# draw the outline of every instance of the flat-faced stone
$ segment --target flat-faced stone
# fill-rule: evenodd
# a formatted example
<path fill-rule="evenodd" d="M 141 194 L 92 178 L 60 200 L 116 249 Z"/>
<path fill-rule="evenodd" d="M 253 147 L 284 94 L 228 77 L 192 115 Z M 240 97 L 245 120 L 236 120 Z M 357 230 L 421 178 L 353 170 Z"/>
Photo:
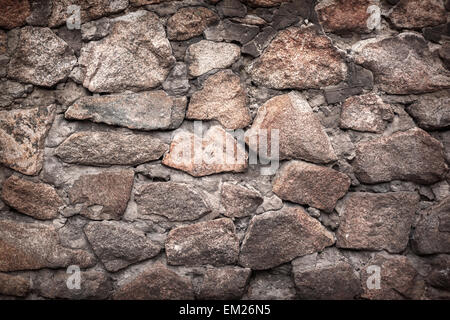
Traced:
<path fill-rule="evenodd" d="M 257 270 L 269 269 L 283 263 L 288 262 L 297 257 L 322 250 L 326 247 L 334 244 L 334 236 L 321 225 L 319 221 L 311 217 L 300 207 L 290 207 L 274 212 L 267 212 L 253 217 L 251 221 L 241 247 L 239 262 L 242 266 Z"/>
<path fill-rule="evenodd" d="M 232 17 L 241 17 L 241 18 L 245 17 L 247 13 L 247 9 L 245 5 L 244 5 L 238 0 L 225 0 L 220 2 L 217 6 L 218 9 L 221 14 L 225 16 Z"/>
<path fill-rule="evenodd" d="M 192 284 L 189 278 L 180 276 L 163 265 L 157 264 L 145 270 L 130 281 L 120 286 L 113 295 L 113 299 L 118 300 L 190 300 L 194 299 L 194 294 Z"/>
<path fill-rule="evenodd" d="M 225 210 L 224 215 L 235 218 L 239 218 L 248 216 L 252 215 L 256 213 L 256 209 L 263 203 L 263 199 L 261 195 L 258 191 L 247 188 L 246 187 L 229 183 L 225 183 L 222 185 L 221 196 L 221 202 Z"/>
<path fill-rule="evenodd" d="M 43 150 L 45 138 L 53 121 L 55 108 L 53 105 L 46 107 L 39 107 L 30 109 L 6 111 L 0 111 L 0 119 L 3 119 L 0 123 L 0 148 L 2 151 L 0 154 L 0 162 L 6 166 L 27 175 L 36 175 L 41 170 L 43 162 Z"/>
<path fill-rule="evenodd" d="M 145 233 L 120 222 L 112 221 L 104 221 L 100 222 L 91 222 L 83 229 L 97 257 L 101 260 L 108 271 L 114 272 L 124 268 L 131 264 L 154 257 L 160 252 L 161 247 L 146 237 Z"/>
<path fill-rule="evenodd" d="M 165 81 L 163 82 L 162 86 L 165 92 L 171 95 L 182 95 L 188 92 L 190 88 L 189 82 L 187 78 L 187 69 L 186 64 L 181 62 L 177 62 L 172 69 L 169 74 Z"/>
<path fill-rule="evenodd" d="M 208 268 L 203 277 L 203 279 L 199 288 L 197 296 L 199 299 L 214 300 L 236 300 L 241 298 L 243 294 L 251 274 L 251 269 L 247 268 L 234 267 L 213 268 Z"/>
<path fill-rule="evenodd" d="M 389 14 L 389 18 L 391 22 L 395 27 L 400 28 L 419 29 L 425 27 L 434 26 L 445 23 L 447 19 L 447 14 L 444 7 L 443 1 L 439 0 L 400 0 L 393 8 Z"/>
<path fill-rule="evenodd" d="M 109 219 L 119 220 L 122 216 L 127 206 L 134 180 L 134 170 L 122 170 L 118 171 L 104 172 L 97 174 L 84 175 L 75 181 L 73 185 L 68 191 L 69 199 L 72 204 L 82 204 L 80 214 L 90 219 L 96 220 Z"/>
<path fill-rule="evenodd" d="M 239 241 L 235 232 L 235 227 L 232 221 L 226 218 L 222 218 L 213 220 L 176 228 L 169 232 L 165 245 L 168 264 L 175 265 L 183 265 L 192 266 L 208 264 L 216 266 L 221 266 L 229 264 L 233 264 L 237 261 L 239 252 Z"/>
<path fill-rule="evenodd" d="M 210 25 L 217 22 L 219 18 L 214 12 L 207 8 L 203 7 L 185 7 L 180 9 L 167 20 L 167 35 L 170 40 L 186 40 L 201 35 L 204 30 Z"/>
<path fill-rule="evenodd" d="M 95 122 L 121 126 L 133 129 L 143 130 L 174 129 L 178 127 L 184 119 L 186 104 L 186 98 L 173 98 L 169 96 L 162 90 L 155 91 L 117 95 L 89 96 L 80 98 L 66 111 L 65 116 L 67 119 L 88 120 Z"/>
<path fill-rule="evenodd" d="M 289 275 L 274 273 L 274 274 L 267 272 L 258 272 L 255 276 L 251 278 L 247 291 L 243 298 L 245 300 L 292 300 L 296 299 L 296 291 L 292 277 Z"/>
<path fill-rule="evenodd" d="M 278 130 L 279 142 L 279 159 L 301 159 L 317 163 L 327 163 L 336 160 L 336 156 L 333 149 L 330 141 L 319 119 L 313 112 L 307 101 L 300 95 L 293 92 L 272 98 L 260 107 L 251 127 L 246 133 L 246 142 L 253 150 L 261 138 L 263 143 L 267 141 L 267 155 L 273 157 L 271 149 L 276 140 L 272 141 L 272 131 Z M 267 139 L 263 136 L 267 133 Z"/>
<path fill-rule="evenodd" d="M 407 111 L 414 119 L 418 125 L 420 127 L 426 130 L 431 130 L 444 129 L 450 126 L 450 89 L 445 91 L 438 92 L 430 94 L 421 95 L 417 101 L 407 107 Z"/>
<path fill-rule="evenodd" d="M 416 33 L 410 32 L 406 32 L 392 37 L 384 37 L 376 38 L 360 41 L 352 47 L 356 63 L 360 64 L 369 69 L 374 73 L 375 84 L 377 84 L 381 90 L 391 94 L 405 94 L 431 92 L 450 87 L 450 72 L 446 70 L 440 61 L 434 58 L 424 38 Z"/>
<path fill-rule="evenodd" d="M 79 60 L 80 65 L 84 68 L 85 74 L 83 85 L 93 92 L 118 92 L 126 90 L 138 91 L 156 87 L 165 80 L 175 60 L 173 56 L 170 44 L 166 37 L 163 25 L 155 14 L 141 10 L 111 20 L 112 25 L 110 35 L 98 41 L 91 41 L 82 48 Z"/>
<path fill-rule="evenodd" d="M 240 44 L 244 44 L 248 42 L 254 38 L 258 34 L 259 30 L 258 26 L 247 25 L 233 22 L 229 20 L 224 20 L 218 24 L 207 28 L 204 32 L 205 38 L 208 40 L 216 41 L 239 42 Z"/>
<path fill-rule="evenodd" d="M 56 227 L 37 222 L 31 223 L 25 223 L 8 220 L 0 220 L 0 271 L 32 270 L 44 268 L 59 268 L 66 267 L 70 265 L 77 265 L 81 268 L 85 268 L 93 265 L 96 261 L 95 257 L 90 253 L 86 251 L 77 249 L 70 249 L 61 245 Z"/>
<path fill-rule="evenodd" d="M 260 33 L 256 35 L 254 39 L 243 45 L 241 50 L 243 54 L 248 54 L 254 57 L 258 57 L 269 44 L 276 35 L 276 30 L 269 26 L 263 29 Z"/>
<path fill-rule="evenodd" d="M 229 43 L 218 43 L 213 41 L 203 40 L 189 46 L 186 52 L 186 60 L 188 63 L 188 71 L 191 76 L 196 77 L 214 69 L 219 69 L 228 67 L 238 60 L 240 53 L 240 49 L 237 45 Z"/>
<path fill-rule="evenodd" d="M 58 208 L 63 205 L 63 201 L 52 186 L 44 183 L 30 181 L 13 175 L 4 182 L 2 186 L 1 198 L 6 204 L 20 212 L 41 220 L 57 218 L 58 213 Z"/>
<path fill-rule="evenodd" d="M 403 251 L 406 247 L 409 239 L 409 235 L 419 200 L 418 194 L 413 192 L 396 192 L 382 193 L 354 192 L 348 194 L 342 201 L 342 205 L 340 209 L 340 225 L 336 234 L 337 240 L 337 247 L 342 248 L 376 250 L 385 250 L 394 253 Z"/>
<path fill-rule="evenodd" d="M 190 100 L 187 112 L 186 117 L 190 119 L 205 120 L 218 120 L 226 129 L 236 129 L 248 126 L 251 122 L 250 114 L 246 104 L 247 100 L 246 91 L 240 81 L 240 78 L 230 70 L 226 70 L 218 72 L 207 79 L 203 85 L 203 88 L 193 94 Z"/>
<path fill-rule="evenodd" d="M 75 65 L 77 60 L 72 49 L 70 49 L 66 42 L 56 36 L 50 28 L 27 27 L 20 29 L 18 43 L 13 53 L 10 61 L 8 65 L 8 77 L 15 80 L 36 85 L 50 87 L 59 82 L 67 78 Z"/>
<path fill-rule="evenodd" d="M 135 134 L 125 134 L 114 132 L 92 132 L 84 131 L 73 134 L 62 143 L 56 150 L 56 155 L 65 162 L 89 165 L 134 165 L 158 159 L 164 154 L 168 146 L 157 139 L 147 135 Z"/>
<path fill-rule="evenodd" d="M 17 275 L 12 275 L 4 273 L 0 273 L 0 294 L 3 295 L 10 296 L 23 297 L 27 295 L 30 291 L 31 287 L 31 282 L 29 278 L 23 276 Z"/>
<path fill-rule="evenodd" d="M 362 95 L 350 97 L 346 99 L 342 107 L 340 119 L 340 127 L 346 129 L 352 129 L 358 131 L 379 133 L 385 130 L 388 121 L 392 121 L 394 117 L 394 113 L 391 107 L 383 102 L 381 98 L 374 94 L 370 93 Z"/>
<path fill-rule="evenodd" d="M 22 26 L 26 22 L 26 18 L 30 15 L 30 5 L 28 0 L 0 0 L 0 27 L 8 29 L 13 29 L 13 28 Z"/>
<path fill-rule="evenodd" d="M 442 144 L 424 131 L 418 128 L 414 128 L 403 132 L 398 132 L 386 137 L 377 138 L 369 141 L 359 143 L 356 148 L 356 157 L 352 163 L 356 176 L 361 182 L 368 183 L 373 183 L 384 182 L 394 180 L 404 180 L 411 181 L 423 184 L 430 184 L 441 180 L 445 175 L 448 169 L 445 161 Z"/>
<path fill-rule="evenodd" d="M 290 161 L 284 165 L 277 173 L 272 186 L 273 192 L 282 199 L 301 204 L 306 204 L 310 206 L 330 212 L 334 209 L 337 201 L 345 195 L 351 183 L 350 178 L 346 175 L 333 169 L 316 165 L 301 161 Z"/>
<path fill-rule="evenodd" d="M 318 33 L 316 29 L 311 27 L 307 28 L 292 27 L 285 30 L 280 31 L 265 50 L 259 58 L 249 65 L 248 70 L 251 77 L 257 84 L 276 89 L 286 89 L 293 88 L 297 89 L 318 88 L 325 86 L 338 84 L 344 79 L 347 71 L 347 67 L 336 48 L 332 45 L 331 40 L 327 37 Z"/>
<path fill-rule="evenodd" d="M 426 209 L 421 213 L 419 221 L 415 227 L 412 243 L 414 251 L 420 254 L 450 253 L 450 196 L 447 197 L 436 204 Z"/>
<path fill-rule="evenodd" d="M 139 186 L 137 186 L 134 199 L 138 207 L 138 213 L 144 218 L 151 215 L 156 215 L 165 217 L 170 221 L 188 221 L 195 220 L 203 216 L 211 210 L 202 192 L 195 187 L 184 183 L 168 182 L 155 182 Z"/>
<path fill-rule="evenodd" d="M 184 171 L 193 176 L 202 176 L 225 172 L 242 172 L 246 170 L 248 165 L 247 160 L 248 156 L 243 145 L 239 143 L 232 135 L 219 126 L 212 126 L 203 136 L 199 136 L 193 133 L 182 131 L 176 134 L 173 139 L 170 146 L 169 152 L 165 154 L 162 163 L 167 166 Z"/>

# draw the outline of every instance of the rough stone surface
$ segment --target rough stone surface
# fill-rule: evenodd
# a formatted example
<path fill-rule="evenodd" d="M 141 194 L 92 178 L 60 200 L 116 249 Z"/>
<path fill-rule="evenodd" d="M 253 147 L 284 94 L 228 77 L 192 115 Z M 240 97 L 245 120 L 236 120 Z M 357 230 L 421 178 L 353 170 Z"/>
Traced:
<path fill-rule="evenodd" d="M 169 232 L 165 245 L 168 264 L 193 266 L 207 264 L 218 266 L 233 264 L 237 261 L 239 252 L 239 241 L 235 232 L 235 227 L 232 221 L 226 218 L 213 220 L 176 228 Z"/>
<path fill-rule="evenodd" d="M 254 63 L 250 64 L 248 70 L 253 80 L 257 83 L 261 85 L 276 89 L 286 89 L 293 88 L 297 89 L 318 88 L 330 85 L 334 85 L 344 80 L 347 70 L 347 68 L 338 51 L 332 45 L 330 39 L 318 33 L 318 31 L 312 28 L 305 28 L 291 27 L 279 33 L 265 50 L 263 54 Z"/>
<path fill-rule="evenodd" d="M 256 274 L 254 278 L 252 277 L 251 281 L 250 281 L 246 295 L 244 297 L 245 300 L 292 300 L 296 299 L 296 292 L 293 281 L 289 275 L 281 274 L 273 274 L 265 272 Z"/>
<path fill-rule="evenodd" d="M 148 92 L 116 95 L 107 95 L 95 97 L 91 96 L 79 98 L 64 114 L 67 119 L 88 120 L 95 122 L 121 126 L 133 129 L 146 130 L 169 129 L 174 129 L 180 126 L 184 118 L 186 105 L 186 98 L 173 98 L 169 96 L 162 90 Z"/>
<path fill-rule="evenodd" d="M 342 198 L 346 194 L 351 182 L 348 176 L 335 170 L 301 161 L 290 161 L 284 165 L 278 172 L 273 182 L 273 192 L 282 199 L 294 202 L 300 204 L 305 204 L 329 212 L 333 210 L 338 199 Z"/>
<path fill-rule="evenodd" d="M 287 2 L 290 0 L 243 0 L 243 2 L 250 5 L 250 6 L 259 7 L 270 7 L 279 5 L 281 3 Z"/>
<path fill-rule="evenodd" d="M 269 44 L 276 35 L 276 30 L 269 26 L 263 29 L 259 34 L 255 36 L 255 38 L 242 46 L 242 53 L 250 55 L 254 57 L 258 57 Z"/>
<path fill-rule="evenodd" d="M 131 264 L 156 256 L 160 252 L 161 247 L 146 237 L 145 233 L 123 224 L 119 222 L 111 221 L 104 221 L 100 222 L 91 222 L 83 229 L 96 255 L 102 262 L 107 270 L 113 272 L 120 270 Z"/>
<path fill-rule="evenodd" d="M 73 186 L 68 190 L 69 199 L 72 204 L 81 204 L 80 214 L 90 219 L 97 220 L 108 219 L 119 220 L 122 216 L 127 206 L 134 180 L 134 172 L 131 170 L 123 170 L 119 171 L 113 171 L 96 174 L 84 175 L 74 182 Z"/>
<path fill-rule="evenodd" d="M 261 195 L 258 191 L 247 188 L 243 186 L 231 184 L 232 183 L 225 183 L 222 185 L 221 196 L 221 202 L 225 210 L 224 215 L 234 218 L 239 218 L 249 216 L 254 214 L 259 206 L 263 203 L 263 199 Z"/>
<path fill-rule="evenodd" d="M 0 0 L 0 27 L 8 29 L 12 29 L 16 27 L 19 27 L 25 24 L 27 18 L 30 14 L 30 5 L 28 0 Z"/>
<path fill-rule="evenodd" d="M 5 272 L 20 270 L 31 270 L 45 268 L 56 268 L 67 267 L 70 265 L 77 265 L 81 268 L 89 267 L 96 263 L 93 255 L 86 251 L 77 249 L 71 249 L 63 247 L 60 243 L 56 227 L 38 223 L 26 223 L 9 220 L 0 220 L 0 271 Z"/>
<path fill-rule="evenodd" d="M 403 251 L 408 243 L 410 230 L 414 219 L 419 200 L 418 194 L 413 192 L 391 192 L 380 194 L 365 192 L 351 192 L 344 198 L 340 211 L 340 225 L 336 234 L 337 240 L 337 247 L 342 248 L 376 250 L 386 250 L 393 253 L 397 253 Z"/>
<path fill-rule="evenodd" d="M 56 150 L 56 155 L 61 158 L 64 162 L 91 165 L 112 165 L 116 164 L 121 165 L 134 165 L 158 159 L 162 156 L 168 147 L 158 139 L 152 137 L 147 135 L 133 134 L 125 134 L 113 132 L 90 132 L 86 131 L 73 134 L 62 143 Z"/>
<path fill-rule="evenodd" d="M 321 225 L 318 221 L 311 217 L 300 207 L 293 207 L 274 212 L 267 212 L 254 217 L 251 221 L 241 247 L 239 262 L 242 266 L 257 270 L 269 269 L 283 263 L 288 262 L 297 257 L 322 250 L 326 247 L 334 244 L 334 236 Z"/>
<path fill-rule="evenodd" d="M 5 203 L 20 212 L 38 219 L 53 219 L 57 217 L 58 213 L 58 208 L 63 205 L 63 201 L 52 186 L 44 183 L 33 182 L 13 175 L 4 182 L 2 186 L 1 197 Z"/>
<path fill-rule="evenodd" d="M 209 268 L 206 272 L 204 276 L 197 295 L 199 299 L 214 300 L 235 300 L 241 298 L 251 274 L 251 269 L 236 267 L 224 267 L 220 268 Z"/>
<path fill-rule="evenodd" d="M 201 217 L 211 211 L 208 203 L 201 191 L 194 187 L 184 183 L 168 182 L 154 182 L 137 187 L 134 198 L 138 207 L 139 214 L 143 216 L 156 215 L 165 217 L 171 221 L 188 221 L 195 220 Z"/>
<path fill-rule="evenodd" d="M 430 184 L 441 180 L 445 175 L 448 169 L 445 161 L 442 144 L 424 131 L 418 128 L 414 128 L 404 132 L 398 132 L 386 137 L 379 138 L 366 142 L 359 143 L 356 148 L 356 157 L 352 164 L 356 175 L 359 180 L 365 183 L 375 183 L 393 180 L 405 180 L 425 184 Z"/>
<path fill-rule="evenodd" d="M 221 1 L 218 5 L 218 8 L 219 12 L 225 16 L 238 17 L 242 18 L 246 16 L 247 10 L 246 6 L 242 4 L 239 0 L 223 0 L 225 1 Z"/>
<path fill-rule="evenodd" d="M 31 285 L 30 280 L 25 277 L 21 276 L 10 275 L 5 273 L 0 273 L 0 295 L 12 296 L 23 297 L 27 295 L 31 289 Z"/>
<path fill-rule="evenodd" d="M 218 120 L 226 129 L 236 129 L 248 126 L 251 122 L 251 118 L 246 103 L 247 102 L 246 91 L 240 81 L 239 77 L 229 70 L 224 70 L 217 73 L 208 78 L 203 85 L 203 89 L 194 93 L 191 97 L 186 115 L 187 118 L 201 120 Z"/>
<path fill-rule="evenodd" d="M 205 39 L 209 40 L 217 41 L 238 42 L 241 44 L 245 44 L 251 40 L 257 35 L 259 31 L 259 27 L 255 26 L 237 23 L 233 22 L 229 20 L 226 20 L 216 25 L 210 27 L 204 31 Z"/>
<path fill-rule="evenodd" d="M 210 25 L 215 23 L 219 20 L 217 15 L 209 9 L 202 7 L 186 7 L 178 10 L 174 15 L 170 17 L 167 23 L 167 35 L 170 40 L 186 40 L 199 35 Z"/>
<path fill-rule="evenodd" d="M 176 63 L 175 65 L 162 85 L 163 89 L 170 95 L 182 95 L 188 92 L 190 87 L 189 82 L 187 78 L 187 69 L 186 64 L 182 63 Z"/>
<path fill-rule="evenodd" d="M 41 170 L 43 162 L 43 150 L 45 138 L 53 121 L 55 108 L 54 106 L 49 106 L 22 110 L 0 111 L 0 148 L 2 151 L 0 154 L 0 162 L 5 165 L 24 174 L 31 175 L 36 175 Z"/>
<path fill-rule="evenodd" d="M 111 34 L 99 41 L 90 42 L 82 48 L 79 63 L 85 70 L 83 85 L 92 92 L 119 92 L 125 90 L 143 90 L 156 87 L 165 80 L 174 62 L 169 41 L 167 40 L 163 26 L 155 14 L 144 11 L 138 11 L 116 18 L 112 20 Z"/>
<path fill-rule="evenodd" d="M 417 29 L 442 24 L 446 22 L 447 14 L 444 7 L 443 1 L 439 0 L 400 0 L 393 8 L 388 17 L 395 27 L 400 28 Z"/>
<path fill-rule="evenodd" d="M 450 125 L 450 89 L 445 91 L 439 92 L 432 94 L 423 95 L 419 100 L 408 106 L 407 111 L 415 120 L 417 122 L 418 126 L 426 130 L 435 130 L 448 128 Z"/>

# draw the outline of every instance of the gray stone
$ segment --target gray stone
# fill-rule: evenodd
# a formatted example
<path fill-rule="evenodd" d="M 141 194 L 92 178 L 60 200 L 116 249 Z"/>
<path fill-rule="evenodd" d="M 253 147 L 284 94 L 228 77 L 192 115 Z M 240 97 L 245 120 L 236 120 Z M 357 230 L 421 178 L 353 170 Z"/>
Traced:
<path fill-rule="evenodd" d="M 98 20 L 92 21 L 81 25 L 81 35 L 83 41 L 97 41 L 109 35 L 111 31 L 111 20 L 107 18 L 103 18 Z"/>
<path fill-rule="evenodd" d="M 241 17 L 241 18 L 245 17 L 247 13 L 247 9 L 245 5 L 244 5 L 238 0 L 222 0 L 217 6 L 218 10 L 223 16 L 232 17 Z"/>
<path fill-rule="evenodd" d="M 208 268 L 203 277 L 200 287 L 199 287 L 197 296 L 199 299 L 216 300 L 232 300 L 241 299 L 251 274 L 251 269 L 236 267 L 223 267 L 221 268 Z"/>
<path fill-rule="evenodd" d="M 247 54 L 257 58 L 269 44 L 273 39 L 276 35 L 276 30 L 269 26 L 263 29 L 260 33 L 256 35 L 254 39 L 243 45 L 241 50 L 243 54 Z"/>
<path fill-rule="evenodd" d="M 445 91 L 423 95 L 415 102 L 407 107 L 407 111 L 414 119 L 418 125 L 420 127 L 426 130 L 431 130 L 444 129 L 450 127 L 450 89 Z"/>
<path fill-rule="evenodd" d="M 296 299 L 296 292 L 294 284 L 292 279 L 290 276 L 282 274 L 273 274 L 266 272 L 259 272 L 250 281 L 247 292 L 244 297 L 245 300 L 292 300 Z"/>
<path fill-rule="evenodd" d="M 231 42 L 233 41 L 241 43 L 239 44 L 244 44 L 250 41 L 257 35 L 259 31 L 259 27 L 255 26 L 236 23 L 229 20 L 224 20 L 218 24 L 210 27 L 204 31 L 205 38 L 208 40 L 217 41 L 223 41 Z"/>
<path fill-rule="evenodd" d="M 189 91 L 190 87 L 189 82 L 187 78 L 187 68 L 185 63 L 177 62 L 162 85 L 164 91 L 171 95 L 181 95 L 185 94 Z"/>

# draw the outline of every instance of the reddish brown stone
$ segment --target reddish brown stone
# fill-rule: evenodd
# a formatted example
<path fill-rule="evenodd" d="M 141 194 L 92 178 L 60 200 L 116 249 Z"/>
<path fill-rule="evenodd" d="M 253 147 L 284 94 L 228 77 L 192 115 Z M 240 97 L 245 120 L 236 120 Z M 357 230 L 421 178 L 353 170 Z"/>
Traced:
<path fill-rule="evenodd" d="M 28 294 L 31 288 L 31 283 L 30 279 L 22 276 L 10 275 L 11 274 L 0 273 L 0 295 L 15 296 L 23 297 Z"/>
<path fill-rule="evenodd" d="M 235 300 L 241 298 L 243 294 L 251 274 L 251 269 L 236 267 L 224 267 L 220 268 L 208 268 L 204 275 L 197 295 L 199 299 L 216 300 L 227 300 L 231 299 Z"/>
<path fill-rule="evenodd" d="M 243 186 L 231 184 L 232 183 L 224 183 L 222 187 L 221 194 L 221 202 L 225 209 L 224 215 L 231 217 L 239 218 L 251 215 L 255 213 L 257 208 L 263 203 L 263 199 L 260 193 L 255 190 L 252 190 Z"/>
<path fill-rule="evenodd" d="M 12 29 L 16 27 L 19 27 L 25 24 L 26 19 L 30 14 L 30 6 L 28 0 L 0 0 L 0 27 L 8 29 Z"/>
<path fill-rule="evenodd" d="M 172 16 L 167 20 L 167 32 L 169 40 L 186 40 L 199 35 L 210 25 L 217 22 L 220 18 L 212 11 L 204 7 L 186 7 L 180 9 Z"/>
<path fill-rule="evenodd" d="M 404 28 L 417 29 L 425 27 L 434 26 L 445 23 L 447 20 L 447 14 L 442 0 L 400 0 L 392 10 L 388 17 L 393 24 L 393 25 L 399 28 Z"/>

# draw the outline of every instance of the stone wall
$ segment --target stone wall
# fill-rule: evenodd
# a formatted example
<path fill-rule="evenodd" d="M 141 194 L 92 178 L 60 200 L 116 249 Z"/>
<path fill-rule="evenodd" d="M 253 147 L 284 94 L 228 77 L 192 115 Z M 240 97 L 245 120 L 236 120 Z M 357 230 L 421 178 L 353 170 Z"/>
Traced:
<path fill-rule="evenodd" d="M 450 39 L 448 22 L 450 1 L 432 0 L 181 0 L 0 0 L 0 298 L 40 299 L 450 299 L 450 291 L 450 83 Z M 261 170 L 267 164 L 250 162 L 250 140 L 278 128 L 280 169 L 268 175 Z M 227 140 L 235 150 L 246 153 L 243 162 L 219 163 L 205 161 L 230 154 L 218 142 Z M 184 164 L 178 156 L 197 138 L 202 160 Z M 237 128 L 246 130 L 246 145 L 232 135 Z M 202 120 L 202 138 L 195 131 L 195 121 Z"/>

